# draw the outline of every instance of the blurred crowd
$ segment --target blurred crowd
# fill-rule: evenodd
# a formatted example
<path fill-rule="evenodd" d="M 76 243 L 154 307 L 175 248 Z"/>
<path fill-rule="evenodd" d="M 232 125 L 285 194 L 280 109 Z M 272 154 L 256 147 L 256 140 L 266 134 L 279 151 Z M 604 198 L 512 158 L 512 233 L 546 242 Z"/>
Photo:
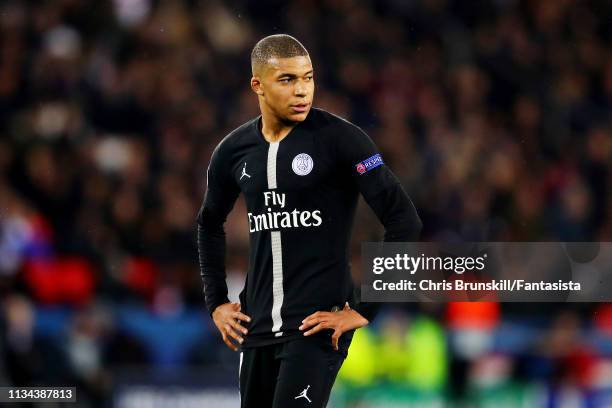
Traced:
<path fill-rule="evenodd" d="M 412 198 L 424 224 L 423 240 L 514 241 L 607 241 L 612 235 L 612 4 L 602 0 L 563 0 L 549 1 L 481 0 L 467 4 L 459 0 L 363 1 L 336 0 L 260 1 L 82 0 L 30 1 L 7 0 L 0 4 L 0 297 L 2 304 L 3 347 L 27 347 L 30 342 L 10 340 L 32 331 L 60 336 L 37 350 L 63 346 L 74 373 L 94 373 L 93 394 L 111 381 L 103 368 L 114 358 L 117 363 L 212 361 L 222 342 L 216 341 L 197 357 L 147 356 L 145 328 L 121 324 L 123 313 L 151 313 L 134 320 L 186 318 L 186 328 L 194 319 L 202 325 L 200 336 L 212 332 L 204 315 L 194 236 L 195 217 L 205 191 L 205 173 L 213 148 L 225 134 L 260 112 L 250 87 L 250 50 L 256 41 L 267 34 L 286 32 L 296 36 L 309 50 L 315 69 L 315 105 L 354 121 L 370 134 Z M 235 300 L 247 266 L 248 234 L 244 204 L 240 199 L 227 223 L 229 288 Z M 359 207 L 352 253 L 358 254 L 360 241 L 381 238 L 381 227 L 366 206 Z M 8 358 L 0 360 L 0 381 L 22 382 Z M 92 339 L 106 338 L 104 351 L 90 352 Z M 50 307 L 68 307 L 60 318 L 46 310 Z M 31 372 L 22 381 L 44 381 Z M 142 352 L 118 353 L 133 346 Z M 60 356 L 44 352 L 46 359 Z"/>

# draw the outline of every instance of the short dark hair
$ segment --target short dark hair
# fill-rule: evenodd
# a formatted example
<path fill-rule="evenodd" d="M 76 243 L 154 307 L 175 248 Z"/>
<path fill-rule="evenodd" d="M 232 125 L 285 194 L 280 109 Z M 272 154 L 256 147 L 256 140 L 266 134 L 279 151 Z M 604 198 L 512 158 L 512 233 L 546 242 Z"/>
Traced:
<path fill-rule="evenodd" d="M 266 37 L 257 42 L 251 53 L 251 65 L 253 74 L 271 58 L 289 58 L 299 56 L 309 56 L 308 51 L 306 49 L 297 39 L 290 35 L 286 34 L 275 34 Z"/>

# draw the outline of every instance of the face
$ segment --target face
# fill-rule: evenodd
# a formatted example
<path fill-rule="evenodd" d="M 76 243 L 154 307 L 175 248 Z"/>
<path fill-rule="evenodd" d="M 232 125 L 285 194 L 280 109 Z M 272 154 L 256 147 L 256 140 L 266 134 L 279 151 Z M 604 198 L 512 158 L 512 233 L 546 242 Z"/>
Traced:
<path fill-rule="evenodd" d="M 309 56 L 300 56 L 288 58 L 271 58 L 251 80 L 252 89 L 259 95 L 262 109 L 266 109 L 280 120 L 286 122 L 300 122 L 305 120 L 311 107 L 314 93 L 313 68 Z"/>

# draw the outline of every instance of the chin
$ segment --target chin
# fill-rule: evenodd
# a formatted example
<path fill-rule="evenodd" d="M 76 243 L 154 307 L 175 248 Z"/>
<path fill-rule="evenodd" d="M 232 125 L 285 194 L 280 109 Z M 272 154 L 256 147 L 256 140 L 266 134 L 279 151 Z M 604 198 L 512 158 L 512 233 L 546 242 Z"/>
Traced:
<path fill-rule="evenodd" d="M 310 108 L 309 110 L 299 113 L 292 113 L 287 116 L 287 119 L 294 122 L 301 122 L 305 120 L 307 116 L 310 111 Z"/>

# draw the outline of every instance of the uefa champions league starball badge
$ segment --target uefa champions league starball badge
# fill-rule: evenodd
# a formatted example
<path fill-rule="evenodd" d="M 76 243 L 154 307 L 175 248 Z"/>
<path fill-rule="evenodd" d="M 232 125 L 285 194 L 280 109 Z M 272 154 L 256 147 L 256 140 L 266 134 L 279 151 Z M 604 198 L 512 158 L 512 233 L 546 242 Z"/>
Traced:
<path fill-rule="evenodd" d="M 312 170 L 314 165 L 313 160 L 309 154 L 305 153 L 300 153 L 293 158 L 292 164 L 292 168 L 294 172 L 298 175 L 303 176 L 308 175 Z"/>

